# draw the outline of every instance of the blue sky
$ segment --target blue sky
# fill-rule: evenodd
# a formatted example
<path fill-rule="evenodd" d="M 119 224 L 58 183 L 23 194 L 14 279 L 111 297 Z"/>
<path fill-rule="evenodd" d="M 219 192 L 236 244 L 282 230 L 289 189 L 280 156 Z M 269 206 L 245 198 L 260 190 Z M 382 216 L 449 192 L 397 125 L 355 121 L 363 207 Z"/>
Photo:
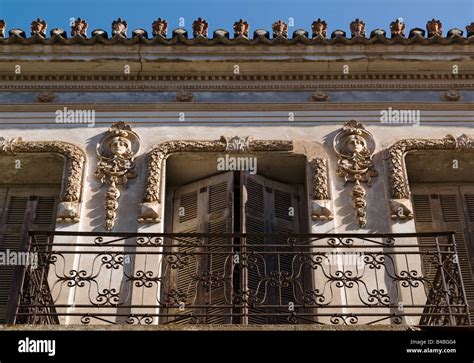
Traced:
<path fill-rule="evenodd" d="M 357 17 L 365 21 L 369 31 L 380 27 L 388 32 L 390 22 L 399 17 L 403 18 L 408 30 L 415 27 L 425 28 L 426 22 L 433 18 L 442 20 L 444 33 L 455 26 L 465 31 L 465 26 L 474 21 L 474 0 L 126 0 L 0 0 L 0 19 L 6 19 L 7 29 L 21 28 L 29 32 L 30 22 L 38 16 L 48 22 L 48 31 L 57 27 L 70 31 L 69 22 L 70 17 L 81 17 L 89 23 L 88 35 L 94 29 L 101 28 L 110 33 L 111 22 L 119 17 L 128 21 L 129 37 L 133 29 L 141 27 L 146 29 L 150 34 L 151 23 L 159 16 L 168 20 L 170 30 L 178 27 L 179 18 L 184 18 L 186 28 L 190 31 L 193 20 L 201 16 L 209 22 L 210 33 L 217 28 L 223 28 L 231 32 L 233 23 L 240 18 L 247 20 L 251 27 L 251 33 L 258 28 L 270 29 L 273 22 L 278 19 L 287 20 L 291 17 L 294 21 L 294 27 L 290 28 L 290 32 L 301 27 L 311 32 L 311 22 L 319 17 L 327 21 L 329 33 L 336 29 L 342 29 L 349 33 L 349 23 Z"/>

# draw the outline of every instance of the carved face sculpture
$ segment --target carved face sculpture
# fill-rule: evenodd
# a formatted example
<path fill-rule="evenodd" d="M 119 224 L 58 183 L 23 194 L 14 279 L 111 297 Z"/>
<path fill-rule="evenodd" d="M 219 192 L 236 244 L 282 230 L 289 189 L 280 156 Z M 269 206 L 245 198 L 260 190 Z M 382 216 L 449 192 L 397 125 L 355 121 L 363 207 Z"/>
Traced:
<path fill-rule="evenodd" d="M 234 31 L 237 36 L 243 36 L 247 37 L 248 36 L 249 24 L 241 19 L 239 21 L 234 23 Z"/>
<path fill-rule="evenodd" d="M 127 153 L 131 152 L 131 144 L 129 140 L 125 138 L 121 137 L 114 137 L 110 142 L 109 144 L 109 148 L 112 153 L 116 156 L 122 156 Z"/>
<path fill-rule="evenodd" d="M 200 18 L 197 19 L 197 20 L 193 22 L 193 27 L 195 37 L 196 36 L 200 35 L 203 36 L 207 36 L 208 24 L 206 21 Z"/>
<path fill-rule="evenodd" d="M 364 138 L 358 135 L 350 135 L 345 142 L 343 151 L 348 154 L 351 155 L 355 154 L 359 154 L 367 151 L 367 144 Z"/>
<path fill-rule="evenodd" d="M 440 21 L 438 20 L 433 19 L 427 23 L 427 28 L 429 37 L 430 36 L 441 36 L 442 32 L 442 25 Z"/>
<path fill-rule="evenodd" d="M 401 21 L 398 18 L 396 21 L 392 22 L 390 26 L 391 28 L 391 32 L 393 36 L 397 35 L 404 36 L 405 28 L 405 24 Z"/>
<path fill-rule="evenodd" d="M 158 18 L 152 25 L 153 30 L 153 34 L 156 35 L 166 36 L 167 30 L 167 21 L 160 18 Z"/>
<path fill-rule="evenodd" d="M 318 20 L 313 22 L 312 26 L 313 34 L 314 36 L 318 36 L 320 35 L 324 37 L 328 36 L 327 35 L 327 23 L 318 19 Z"/>
<path fill-rule="evenodd" d="M 365 23 L 362 21 L 358 19 L 357 19 L 351 23 L 350 28 L 351 28 L 352 36 L 365 36 Z"/>
<path fill-rule="evenodd" d="M 280 36 L 286 37 L 287 35 L 287 31 L 288 27 L 286 23 L 285 23 L 280 20 L 279 20 L 272 25 L 272 29 L 275 35 Z"/>

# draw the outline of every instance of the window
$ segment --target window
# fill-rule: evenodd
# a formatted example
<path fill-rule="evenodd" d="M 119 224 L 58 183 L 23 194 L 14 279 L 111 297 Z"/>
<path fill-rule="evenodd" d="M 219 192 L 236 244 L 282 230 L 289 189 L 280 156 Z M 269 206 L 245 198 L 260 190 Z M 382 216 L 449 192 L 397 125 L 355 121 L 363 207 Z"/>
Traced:
<path fill-rule="evenodd" d="M 299 184 L 285 184 L 260 175 L 252 175 L 247 172 L 228 172 L 172 188 L 169 198 L 173 214 L 170 230 L 175 233 L 208 233 L 212 235 L 204 241 L 205 247 L 189 245 L 190 241 L 196 244 L 196 239 L 177 238 L 172 252 L 188 260 L 179 268 L 173 268 L 168 261 L 163 264 L 164 285 L 162 291 L 162 299 L 173 304 L 177 295 L 185 296 L 184 309 L 169 308 L 168 315 L 181 314 L 188 316 L 191 312 L 202 323 L 284 323 L 288 314 L 288 304 L 295 301 L 295 296 L 303 292 L 309 276 L 296 267 L 291 254 L 292 248 L 284 237 L 273 239 L 269 237 L 253 237 L 245 239 L 228 237 L 216 238 L 212 234 L 233 233 L 301 233 L 304 229 L 304 187 Z M 242 298 L 238 292 L 249 290 L 256 304 L 237 309 L 232 304 Z M 243 256 L 242 251 L 253 257 L 245 272 L 235 260 Z M 207 284 L 199 279 L 203 276 L 220 279 L 218 284 Z M 275 280 L 288 277 L 289 283 L 274 284 L 271 279 L 272 275 Z M 189 322 L 190 317 L 165 320 L 184 323 Z M 269 246 L 277 243 L 279 254 L 271 253 Z M 277 315 L 282 308 L 286 317 Z"/>
<path fill-rule="evenodd" d="M 457 247 L 458 259 L 464 283 L 464 287 L 470 308 L 471 318 L 474 316 L 474 279 L 473 275 L 474 265 L 474 186 L 470 185 L 454 185 L 446 183 L 437 185 L 429 184 L 416 184 L 411 187 L 416 225 L 417 232 L 454 231 Z M 424 261 L 423 267 L 428 278 L 434 279 L 434 275 L 438 268 L 435 262 L 431 261 Z M 428 244 L 433 243 L 433 237 L 420 237 L 419 242 L 422 249 Z"/>
<path fill-rule="evenodd" d="M 7 251 L 14 252 L 22 251 L 26 248 L 28 235 L 28 230 L 54 230 L 57 203 L 59 192 L 59 188 L 42 188 L 35 186 L 25 186 L 23 188 L 15 187 L 0 187 L 0 251 L 6 253 Z M 23 270 L 23 266 L 17 266 L 8 264 L 4 265 L 0 265 L 0 323 L 9 323 L 13 317 L 20 292 L 20 278 Z M 38 237 L 37 242 L 44 243 L 45 241 Z"/>

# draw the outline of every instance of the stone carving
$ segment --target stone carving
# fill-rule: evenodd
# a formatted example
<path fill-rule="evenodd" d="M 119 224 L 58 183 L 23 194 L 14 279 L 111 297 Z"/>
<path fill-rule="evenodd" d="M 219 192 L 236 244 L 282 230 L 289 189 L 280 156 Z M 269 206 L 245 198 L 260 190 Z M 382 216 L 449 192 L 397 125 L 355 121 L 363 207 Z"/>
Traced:
<path fill-rule="evenodd" d="M 391 22 L 390 26 L 391 32 L 392 37 L 397 36 L 405 37 L 405 25 L 403 21 L 400 18 L 396 20 L 392 22 Z"/>
<path fill-rule="evenodd" d="M 193 102 L 195 98 L 194 94 L 186 90 L 181 90 L 177 92 L 175 96 L 175 101 L 178 102 Z"/>
<path fill-rule="evenodd" d="M 312 26 L 313 37 L 317 37 L 320 36 L 326 38 L 327 36 L 327 23 L 319 18 L 317 20 L 313 22 L 311 28 Z"/>
<path fill-rule="evenodd" d="M 404 157 L 407 152 L 419 150 L 454 150 L 456 147 L 456 140 L 453 136 L 449 135 L 442 139 L 406 139 L 398 141 L 387 149 L 387 156 L 390 182 L 391 196 L 392 199 L 409 199 L 410 195 L 405 174 Z"/>
<path fill-rule="evenodd" d="M 443 94 L 441 98 L 443 101 L 452 102 L 456 102 L 461 100 L 461 95 L 458 89 L 450 89 Z"/>
<path fill-rule="evenodd" d="M 331 202 L 329 196 L 327 169 L 327 159 L 318 157 L 309 161 L 309 165 L 311 174 L 312 187 L 311 194 L 311 218 L 314 220 L 331 220 L 334 218 L 331 210 Z"/>
<path fill-rule="evenodd" d="M 473 151 L 474 149 L 474 140 L 469 137 L 469 136 L 465 134 L 462 134 L 456 139 L 456 143 L 455 150 L 459 152 Z"/>
<path fill-rule="evenodd" d="M 249 28 L 250 30 L 248 22 L 245 21 L 241 19 L 239 21 L 235 22 L 233 26 L 234 32 L 234 37 L 237 37 L 241 36 L 247 38 L 248 38 Z"/>
<path fill-rule="evenodd" d="M 353 38 L 354 37 L 358 36 L 365 37 L 366 35 L 365 22 L 362 21 L 357 18 L 355 20 L 351 22 L 350 27 L 351 33 Z"/>
<path fill-rule="evenodd" d="M 5 20 L 0 20 L 0 38 L 4 38 L 5 36 L 6 24 Z"/>
<path fill-rule="evenodd" d="M 392 146 L 387 149 L 386 156 L 388 164 L 390 190 L 392 201 L 392 219 L 411 219 L 413 215 L 410 198 L 410 192 L 408 182 L 406 175 L 404 160 L 406 153 L 420 150 L 451 150 L 461 152 L 474 151 L 474 140 L 464 134 L 455 139 L 451 134 L 442 139 L 406 139 L 395 142 Z"/>
<path fill-rule="evenodd" d="M 40 103 L 49 103 L 56 102 L 57 100 L 57 96 L 56 94 L 44 91 L 45 92 L 40 92 L 36 97 L 36 101 Z"/>
<path fill-rule="evenodd" d="M 128 180 L 136 177 L 134 170 L 135 166 L 134 159 L 140 148 L 140 141 L 138 136 L 131 128 L 131 127 L 123 122 L 119 122 L 112 125 L 112 126 L 97 145 L 97 154 L 99 160 L 95 174 L 102 184 L 107 183 L 108 187 L 106 194 L 105 209 L 106 207 L 105 229 L 109 231 L 114 227 L 118 206 L 118 202 L 120 195 L 119 185 L 126 185 Z"/>
<path fill-rule="evenodd" d="M 238 137 L 227 138 L 223 136 L 220 140 L 208 141 L 199 140 L 189 141 L 170 141 L 162 143 L 152 148 L 147 157 L 148 173 L 146 181 L 145 192 L 143 202 L 140 207 L 140 215 L 139 222 L 161 222 L 161 201 L 162 171 L 164 167 L 164 161 L 170 154 L 178 152 L 205 152 L 222 153 L 237 150 L 248 152 L 289 152 L 293 150 L 293 142 L 288 140 L 253 140 L 248 137 L 244 138 Z M 313 190 L 313 197 L 324 203 L 324 199 L 328 199 L 327 172 L 325 162 L 318 160 L 314 165 L 318 166 L 313 169 L 312 180 Z M 320 215 L 328 214 L 328 220 L 331 214 L 326 211 L 321 211 Z M 228 145 L 232 145 L 229 151 Z"/>
<path fill-rule="evenodd" d="M 281 20 L 279 20 L 272 24 L 273 37 L 282 37 L 287 38 L 288 36 L 288 25 L 284 22 Z"/>
<path fill-rule="evenodd" d="M 42 37 L 46 37 L 46 34 L 47 24 L 44 20 L 40 20 L 38 17 L 37 19 L 32 21 L 31 26 L 31 35 L 33 36 L 37 34 L 41 36 Z"/>
<path fill-rule="evenodd" d="M 78 222 L 80 214 L 80 201 L 84 169 L 84 165 L 86 157 L 84 151 L 75 145 L 69 143 L 57 141 L 45 142 L 30 142 L 24 141 L 20 138 L 11 139 L 0 137 L 0 154 L 31 153 L 56 153 L 65 156 L 65 170 L 63 179 L 63 183 L 57 215 L 57 220 Z"/>
<path fill-rule="evenodd" d="M 432 19 L 432 20 L 427 22 L 426 29 L 427 29 L 428 37 L 437 36 L 441 36 L 442 34 L 442 23 L 438 20 Z"/>
<path fill-rule="evenodd" d="M 414 218 L 413 217 L 413 208 L 410 199 L 391 199 L 390 205 L 391 207 L 391 213 L 390 215 L 392 219 L 406 220 Z"/>
<path fill-rule="evenodd" d="M 345 183 L 353 183 L 352 194 L 352 204 L 355 210 L 358 223 L 361 228 L 365 227 L 367 223 L 366 214 L 366 202 L 365 200 L 366 192 L 361 183 L 365 182 L 370 188 L 372 177 L 377 176 L 377 172 L 374 167 L 372 160 L 372 156 L 375 149 L 375 144 L 372 136 L 361 124 L 354 120 L 345 123 L 334 139 L 334 149 L 338 157 L 336 174 L 340 177 L 344 177 Z"/>
<path fill-rule="evenodd" d="M 330 101 L 330 96 L 325 92 L 321 90 L 317 90 L 309 97 L 309 101 L 314 102 L 326 102 Z"/>
<path fill-rule="evenodd" d="M 194 21 L 192 25 L 194 38 L 195 37 L 200 36 L 207 37 L 208 33 L 208 25 L 207 21 L 199 17 L 198 19 Z"/>
<path fill-rule="evenodd" d="M 153 33 L 152 31 L 153 36 L 159 36 L 166 37 L 168 28 L 168 24 L 166 20 L 159 18 L 152 23 L 152 27 Z"/>
<path fill-rule="evenodd" d="M 225 151 L 228 152 L 248 152 L 249 150 L 249 145 L 250 137 L 243 137 L 235 136 L 231 138 L 230 139 L 223 136 L 222 136 L 221 140 L 225 142 L 226 143 L 226 147 Z"/>
<path fill-rule="evenodd" d="M 468 36 L 473 36 L 474 34 L 474 22 L 470 23 L 472 24 L 466 26 L 467 36 L 470 37 Z"/>
<path fill-rule="evenodd" d="M 87 22 L 79 17 L 74 22 L 71 26 L 71 36 L 80 36 L 86 38 L 87 38 L 87 30 L 88 26 Z"/>
<path fill-rule="evenodd" d="M 122 18 L 118 18 L 118 19 L 113 21 L 112 24 L 112 36 L 114 36 L 118 35 L 123 37 L 127 37 L 127 28 L 128 26 L 126 21 L 121 19 Z"/>

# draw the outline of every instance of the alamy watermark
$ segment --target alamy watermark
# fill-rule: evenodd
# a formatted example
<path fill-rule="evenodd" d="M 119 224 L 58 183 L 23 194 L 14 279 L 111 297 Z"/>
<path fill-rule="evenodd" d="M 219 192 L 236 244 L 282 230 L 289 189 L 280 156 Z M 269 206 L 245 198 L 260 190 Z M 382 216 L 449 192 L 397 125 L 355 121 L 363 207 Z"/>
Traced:
<path fill-rule="evenodd" d="M 24 252 L 14 251 L 7 249 L 4 251 L 0 251 L 0 266 L 30 266 L 35 270 L 38 266 L 38 254 L 33 252 Z"/>
<path fill-rule="evenodd" d="M 217 162 L 217 171 L 249 171 L 250 174 L 255 175 L 257 172 L 257 157 L 249 156 L 236 156 L 227 155 L 218 157 Z"/>
<path fill-rule="evenodd" d="M 401 110 L 393 109 L 390 106 L 388 109 L 380 111 L 380 116 L 381 123 L 392 124 L 411 124 L 414 126 L 420 126 L 420 110 Z"/>
<path fill-rule="evenodd" d="M 57 123 L 64 124 L 68 123 L 73 124 L 87 124 L 88 127 L 95 127 L 95 110 L 77 109 L 69 109 L 65 106 L 63 109 L 59 109 L 55 111 L 55 116 L 56 114 L 55 121 Z"/>

